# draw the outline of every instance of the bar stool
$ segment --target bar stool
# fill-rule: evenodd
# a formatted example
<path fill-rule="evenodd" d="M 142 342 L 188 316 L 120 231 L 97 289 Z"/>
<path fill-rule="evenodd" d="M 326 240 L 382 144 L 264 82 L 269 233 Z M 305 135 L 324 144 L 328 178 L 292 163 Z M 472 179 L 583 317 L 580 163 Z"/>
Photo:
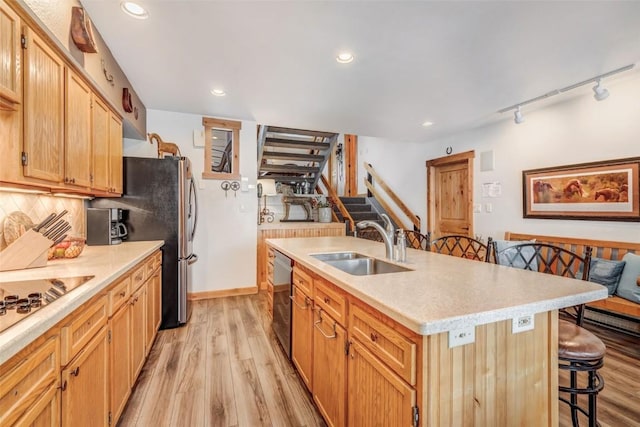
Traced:
<path fill-rule="evenodd" d="M 604 381 L 598 371 L 602 367 L 606 348 L 603 342 L 591 332 L 571 322 L 564 320 L 558 320 L 558 355 L 559 369 L 569 371 L 569 386 L 559 385 L 559 393 L 569 393 L 569 399 L 560 395 L 559 400 L 569 405 L 571 412 L 572 423 L 574 427 L 579 427 L 578 412 L 587 416 L 589 427 L 595 427 L 599 425 L 597 421 L 597 396 L 604 386 Z M 588 409 L 580 408 L 578 400 L 578 395 L 588 395 Z M 582 372 L 586 373 L 586 386 L 578 387 L 578 375 Z"/>

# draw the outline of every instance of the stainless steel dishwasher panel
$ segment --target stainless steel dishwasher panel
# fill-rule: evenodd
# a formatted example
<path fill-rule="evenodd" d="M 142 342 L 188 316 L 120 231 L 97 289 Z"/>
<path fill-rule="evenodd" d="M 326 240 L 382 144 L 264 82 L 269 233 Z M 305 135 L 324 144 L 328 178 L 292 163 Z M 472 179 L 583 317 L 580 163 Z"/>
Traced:
<path fill-rule="evenodd" d="M 274 295 L 273 296 L 273 318 L 272 327 L 277 338 L 289 359 L 291 358 L 291 327 L 292 309 L 290 295 L 291 297 L 292 279 L 293 263 L 291 259 L 275 250 L 275 256 L 273 274 Z"/>

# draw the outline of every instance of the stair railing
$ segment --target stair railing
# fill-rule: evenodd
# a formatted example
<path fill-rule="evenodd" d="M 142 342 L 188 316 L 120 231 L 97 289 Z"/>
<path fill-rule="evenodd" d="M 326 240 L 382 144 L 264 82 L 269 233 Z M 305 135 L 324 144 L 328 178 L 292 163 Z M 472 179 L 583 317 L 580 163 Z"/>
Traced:
<path fill-rule="evenodd" d="M 414 231 L 420 231 L 420 217 L 412 212 L 393 191 L 380 176 L 376 173 L 371 164 L 365 162 L 364 167 L 367 172 L 367 176 L 365 179 L 365 184 L 368 190 L 368 193 L 376 199 L 394 222 L 401 228 L 408 229 L 412 226 Z M 411 226 L 407 226 L 394 211 L 389 203 L 382 196 L 384 191 L 390 200 L 394 203 L 411 222 Z"/>
<path fill-rule="evenodd" d="M 347 230 L 348 234 L 352 234 L 355 230 L 355 223 L 348 211 L 345 207 L 340 198 L 336 192 L 330 185 L 328 180 L 323 174 L 319 177 L 322 183 L 327 192 L 327 196 L 331 201 L 338 209 L 341 214 L 345 220 L 345 222 L 348 222 L 347 226 Z M 323 189 L 320 185 L 316 185 L 316 192 L 319 194 L 324 194 Z M 339 222 L 339 219 L 334 211 L 332 209 L 332 217 L 334 221 Z"/>

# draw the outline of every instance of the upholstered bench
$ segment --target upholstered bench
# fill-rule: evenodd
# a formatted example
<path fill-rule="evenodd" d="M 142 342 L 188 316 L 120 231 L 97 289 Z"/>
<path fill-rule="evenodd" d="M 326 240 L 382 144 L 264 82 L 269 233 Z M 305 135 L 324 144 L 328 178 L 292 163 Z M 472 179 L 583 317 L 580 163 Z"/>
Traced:
<path fill-rule="evenodd" d="M 618 289 L 606 299 L 589 303 L 587 307 L 597 312 L 611 315 L 635 322 L 640 323 L 640 271 L 638 266 L 640 261 L 640 243 L 619 242 L 565 237 L 516 233 L 506 231 L 504 240 L 513 240 L 517 241 L 532 240 L 538 242 L 551 244 L 565 248 L 579 254 L 584 253 L 585 246 L 591 246 L 593 250 L 592 257 L 604 260 L 621 261 L 629 253 L 626 258 L 629 262 L 624 265 L 620 279 L 624 279 L 625 289 Z M 615 324 L 608 326 L 620 327 Z M 592 275 L 594 265 L 592 261 Z"/>

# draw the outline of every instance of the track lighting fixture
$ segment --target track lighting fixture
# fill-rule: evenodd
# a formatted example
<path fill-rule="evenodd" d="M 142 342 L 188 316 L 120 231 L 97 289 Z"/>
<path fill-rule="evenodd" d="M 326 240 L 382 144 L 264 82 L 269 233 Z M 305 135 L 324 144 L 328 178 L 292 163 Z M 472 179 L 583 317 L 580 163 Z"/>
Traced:
<path fill-rule="evenodd" d="M 594 92 L 594 97 L 597 101 L 601 101 L 605 99 L 609 96 L 609 91 L 601 85 L 601 79 L 597 79 L 597 85 L 592 88 Z"/>
<path fill-rule="evenodd" d="M 516 110 L 514 112 L 514 122 L 517 124 L 523 123 L 524 119 L 523 115 L 521 111 L 521 106 L 518 106 Z"/>
<path fill-rule="evenodd" d="M 521 109 L 522 106 L 563 93 L 594 82 L 597 84 L 593 87 L 594 98 L 599 101 L 606 99 L 609 95 L 609 91 L 601 85 L 601 79 L 635 68 L 635 64 L 631 64 L 614 70 L 588 79 L 560 89 L 555 89 L 542 95 L 526 100 L 500 110 L 497 113 L 503 113 L 514 110 L 514 122 L 517 124 L 523 123 L 524 119 Z"/>

